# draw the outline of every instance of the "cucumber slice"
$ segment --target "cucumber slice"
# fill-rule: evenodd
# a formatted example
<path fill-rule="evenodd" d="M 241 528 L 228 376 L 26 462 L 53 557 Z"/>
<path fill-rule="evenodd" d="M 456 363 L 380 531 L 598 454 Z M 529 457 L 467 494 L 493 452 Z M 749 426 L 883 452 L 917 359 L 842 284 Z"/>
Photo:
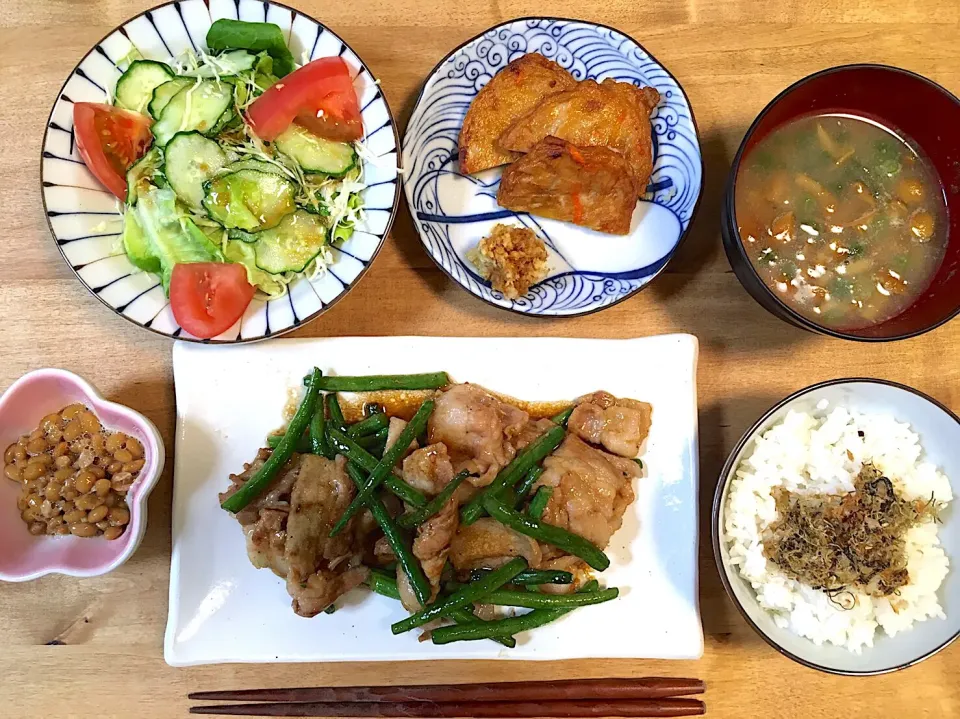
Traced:
<path fill-rule="evenodd" d="M 248 158 L 229 164 L 224 168 L 225 172 L 234 172 L 242 170 L 253 170 L 266 173 L 275 174 L 289 179 L 287 175 L 278 167 L 274 164 L 266 161 Z"/>
<path fill-rule="evenodd" d="M 357 154 L 351 144 L 326 140 L 293 123 L 275 139 L 275 144 L 278 150 L 297 162 L 304 171 L 310 173 L 321 173 L 336 177 L 343 176 L 357 164 Z"/>
<path fill-rule="evenodd" d="M 251 244 L 257 242 L 259 238 L 257 233 L 250 233 L 242 230 L 234 229 L 228 229 L 227 234 L 229 239 L 240 241 L 244 243 Z"/>
<path fill-rule="evenodd" d="M 210 179 L 227 164 L 227 157 L 218 144 L 197 132 L 177 133 L 168 143 L 164 153 L 166 161 L 166 176 L 171 188 L 176 192 L 177 196 L 191 207 L 200 209 L 204 196 L 203 183 Z"/>
<path fill-rule="evenodd" d="M 274 228 L 258 233 L 258 240 L 255 245 L 256 261 L 257 267 L 271 274 L 279 274 L 285 272 L 302 272 L 319 253 L 327 242 L 327 229 L 316 215 L 299 210 L 287 216 Z"/>
<path fill-rule="evenodd" d="M 124 249 L 129 260 L 138 268 L 146 272 L 159 273 L 161 268 L 160 261 L 142 230 L 133 209 L 128 209 L 124 215 L 124 228 L 122 238 Z"/>
<path fill-rule="evenodd" d="M 148 190 L 157 180 L 157 176 L 163 163 L 163 156 L 159 149 L 151 148 L 143 157 L 131 166 L 126 175 L 127 187 L 126 204 L 131 205 L 136 203 L 139 194 Z"/>
<path fill-rule="evenodd" d="M 277 226 L 283 217 L 296 209 L 294 199 L 296 192 L 294 184 L 285 178 L 275 174 L 246 169 L 219 176 L 203 184 L 205 195 L 202 203 L 210 217 L 227 228 L 241 229 L 251 232 L 264 230 Z"/>
<path fill-rule="evenodd" d="M 238 49 L 207 57 L 207 62 L 194 70 L 182 73 L 189 77 L 212 78 L 234 76 L 253 69 L 258 57 L 244 50 Z"/>
<path fill-rule="evenodd" d="M 153 91 L 151 100 L 148 106 L 148 112 L 155 120 L 159 119 L 162 111 L 173 97 L 177 95 L 181 90 L 196 83 L 194 80 L 187 78 L 177 77 L 156 87 Z"/>
<path fill-rule="evenodd" d="M 118 80 L 115 93 L 117 105 L 121 107 L 141 113 L 145 112 L 153 97 L 154 90 L 159 86 L 168 82 L 175 77 L 173 70 L 164 63 L 148 60 L 139 60 L 133 62 Z"/>
<path fill-rule="evenodd" d="M 228 240 L 223 251 L 226 260 L 233 263 L 242 264 L 247 272 L 248 282 L 272 297 L 281 296 L 285 290 L 285 285 L 272 275 L 258 268 L 256 264 L 256 254 L 253 246 L 244 242 L 232 240 Z"/>
<path fill-rule="evenodd" d="M 173 97 L 163 110 L 159 120 L 151 127 L 157 143 L 161 147 L 166 145 L 174 135 L 179 132 L 195 130 L 206 134 L 214 128 L 220 118 L 233 102 L 233 85 L 210 80 L 202 80 L 196 85 L 192 85 L 183 89 Z"/>

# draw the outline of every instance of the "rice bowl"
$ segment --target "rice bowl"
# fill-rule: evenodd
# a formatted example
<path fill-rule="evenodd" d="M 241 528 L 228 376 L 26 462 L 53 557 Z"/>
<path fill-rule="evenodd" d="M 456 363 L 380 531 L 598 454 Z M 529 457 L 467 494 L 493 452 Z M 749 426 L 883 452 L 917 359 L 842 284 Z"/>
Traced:
<path fill-rule="evenodd" d="M 936 594 L 948 572 L 949 562 L 939 542 L 936 522 L 928 521 L 910 529 L 904 540 L 910 582 L 899 590 L 897 596 L 877 598 L 853 586 L 841 599 L 789 577 L 763 554 L 762 534 L 778 516 L 771 490 L 779 486 L 798 493 L 812 492 L 832 494 L 854 491 L 854 481 L 864 461 L 871 461 L 890 477 L 898 494 L 909 500 L 934 497 L 942 504 L 953 499 L 949 481 L 932 463 L 924 460 L 919 435 L 890 415 L 866 414 L 837 407 L 820 419 L 811 413 L 791 410 L 782 421 L 757 438 L 753 451 L 742 461 L 731 483 L 724 520 L 724 541 L 728 542 L 731 561 L 752 586 L 761 607 L 772 614 L 776 624 L 818 643 L 831 642 L 855 652 L 874 645 L 874 635 L 878 627 L 891 637 L 928 618 L 946 618 Z M 817 409 L 828 409 L 824 400 Z"/>
<path fill-rule="evenodd" d="M 937 498 L 939 523 L 930 527 L 936 538 L 910 530 L 910 548 L 903 536 L 902 566 L 908 566 L 908 556 L 914 557 L 909 582 L 887 600 L 855 601 L 858 612 L 838 609 L 822 591 L 792 583 L 764 555 L 757 539 L 768 525 L 778 521 L 778 505 L 769 492 L 838 503 L 857 494 L 849 492 L 851 477 L 858 473 L 862 460 L 877 456 L 877 476 L 907 475 L 914 492 L 925 492 L 937 485 L 944 494 L 946 478 L 960 477 L 960 419 L 942 404 L 909 387 L 881 380 L 854 378 L 828 381 L 802 389 L 774 405 L 747 430 L 730 453 L 715 491 L 712 513 L 712 535 L 714 554 L 726 592 L 745 620 L 773 648 L 793 660 L 817 670 L 844 675 L 874 675 L 899 670 L 932 656 L 960 636 L 960 575 L 951 565 L 960 552 L 960 526 L 952 520 L 954 505 Z M 794 452 L 773 449 L 782 444 L 783 435 L 771 447 L 766 435 L 779 424 L 789 429 L 789 436 L 807 437 L 819 428 L 820 445 L 834 446 L 834 458 L 822 449 L 813 456 L 802 442 L 789 442 Z M 758 519 L 746 493 L 735 499 L 735 488 L 743 484 L 739 471 L 757 475 L 753 462 L 776 469 L 777 479 L 746 478 L 767 498 L 758 503 L 762 516 Z M 852 444 L 852 460 L 836 445 L 851 433 L 862 441 Z M 740 513 L 737 531 L 727 530 L 727 519 L 733 511 Z M 923 556 L 933 563 L 918 565 L 915 547 L 930 547 Z M 793 489 L 814 494 L 796 494 L 781 483 L 788 469 Z M 839 413 L 828 425 L 824 419 L 838 407 L 846 409 L 846 417 Z M 902 452 L 893 453 L 890 443 L 895 436 Z M 872 437 L 856 422 L 870 422 Z M 897 492 L 904 492 L 903 482 L 897 478 Z M 895 600 L 897 612 L 883 605 Z M 855 415 L 868 415 L 871 420 L 854 420 Z M 744 572 L 758 580 L 759 591 Z M 903 499 L 904 506 L 924 505 Z M 853 607 L 852 594 L 844 604 Z M 850 650 L 850 639 L 860 651 Z"/>

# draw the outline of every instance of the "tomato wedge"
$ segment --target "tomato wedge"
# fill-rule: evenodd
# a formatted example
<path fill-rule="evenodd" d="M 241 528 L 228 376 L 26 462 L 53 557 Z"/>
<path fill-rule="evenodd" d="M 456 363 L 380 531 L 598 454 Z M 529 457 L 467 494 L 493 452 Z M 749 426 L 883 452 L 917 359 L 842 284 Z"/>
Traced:
<path fill-rule="evenodd" d="M 255 287 L 248 282 L 245 268 L 241 264 L 218 263 L 188 263 L 175 265 L 172 273 L 169 292 L 172 311 L 176 320 L 185 331 L 198 338 L 206 339 L 217 336 L 231 327 L 243 314 L 255 294 Z"/>
<path fill-rule="evenodd" d="M 287 128 L 295 119 L 309 129 L 324 138 L 340 141 L 349 141 L 361 139 L 363 132 L 359 103 L 347 65 L 341 57 L 329 57 L 315 60 L 279 80 L 251 104 L 247 111 L 247 118 L 253 130 L 260 139 L 271 142 Z"/>
<path fill-rule="evenodd" d="M 86 166 L 101 183 L 122 201 L 126 196 L 126 172 L 132 164 L 145 154 L 153 139 L 150 131 L 151 119 L 142 114 L 99 103 L 78 102 L 74 104 L 73 118 L 77 148 Z"/>

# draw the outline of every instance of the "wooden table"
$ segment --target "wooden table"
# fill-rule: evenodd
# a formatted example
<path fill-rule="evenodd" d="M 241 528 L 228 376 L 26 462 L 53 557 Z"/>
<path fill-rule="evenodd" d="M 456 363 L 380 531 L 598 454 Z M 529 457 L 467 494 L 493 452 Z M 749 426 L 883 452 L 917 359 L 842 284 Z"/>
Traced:
<path fill-rule="evenodd" d="M 670 69 L 684 86 L 696 112 L 706 164 L 706 187 L 695 226 L 678 256 L 647 291 L 599 314 L 571 320 L 532 320 L 490 307 L 453 284 L 427 259 L 404 206 L 385 249 L 362 283 L 330 313 L 297 331 L 296 336 L 425 334 L 432 335 L 626 337 L 690 331 L 700 338 L 701 599 L 706 648 L 701 662 L 609 661 L 526 664 L 521 671 L 530 679 L 668 674 L 705 677 L 712 717 L 943 717 L 960 715 L 960 644 L 905 673 L 866 679 L 836 678 L 801 667 L 773 651 L 747 626 L 725 596 L 713 560 L 708 531 L 708 511 L 718 472 L 729 450 L 753 420 L 782 396 L 814 382 L 850 374 L 886 378 L 915 386 L 960 412 L 960 320 L 916 340 L 871 346 L 825 339 L 792 328 L 764 312 L 739 286 L 720 249 L 719 208 L 728 165 L 750 121 L 779 90 L 809 73 L 831 65 L 862 61 L 884 62 L 917 71 L 960 94 L 960 59 L 956 54 L 960 9 L 956 1 L 842 0 L 689 0 L 475 3 L 452 0 L 354 0 L 344 3 L 292 0 L 342 34 L 381 79 L 387 98 L 403 127 L 424 76 L 450 49 L 499 21 L 538 13 L 568 15 L 610 24 L 633 36 Z M 152 3 L 148 0 L 4 0 L 0 7 L 0 200 L 5 219 L 0 248 L 0 389 L 31 369 L 49 365 L 72 369 L 94 382 L 108 397 L 144 412 L 161 428 L 172 464 L 175 411 L 170 342 L 114 316 L 86 291 L 60 257 L 45 222 L 40 199 L 39 156 L 45 121 L 58 89 L 79 58 L 106 32 Z M 161 647 L 167 608 L 172 473 L 169 468 L 150 500 L 150 521 L 145 542 L 130 563 L 106 577 L 83 580 L 53 575 L 27 584 L 0 584 L 0 715 L 11 719 L 85 717 L 185 717 L 188 690 L 319 684 L 488 681 L 516 679 L 519 666 L 508 662 L 226 666 L 174 669 L 164 664 Z"/>

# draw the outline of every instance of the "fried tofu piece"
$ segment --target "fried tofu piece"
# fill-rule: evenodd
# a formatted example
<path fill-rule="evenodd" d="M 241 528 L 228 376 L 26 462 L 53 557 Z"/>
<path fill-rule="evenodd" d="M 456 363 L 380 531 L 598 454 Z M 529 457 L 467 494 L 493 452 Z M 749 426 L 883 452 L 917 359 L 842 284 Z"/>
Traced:
<path fill-rule="evenodd" d="M 553 95 L 545 99 L 526 115 L 513 123 L 499 138 L 499 145 L 505 150 L 526 153 L 545 137 L 550 136 L 561 138 L 579 147 L 603 146 L 618 151 L 629 162 L 637 196 L 645 192 L 652 170 L 652 148 L 650 114 L 659 101 L 659 94 L 654 88 L 639 88 L 629 83 L 608 79 L 600 83 L 590 80 L 581 81 L 576 88 Z"/>
<path fill-rule="evenodd" d="M 516 299 L 527 294 L 531 286 L 539 282 L 546 276 L 548 255 L 545 244 L 529 228 L 497 224 L 489 236 L 481 240 L 477 248 L 468 253 L 468 258 L 477 268 L 482 277 L 490 281 L 493 289 L 503 293 L 506 298 Z"/>
<path fill-rule="evenodd" d="M 509 163 L 520 157 L 518 153 L 505 151 L 497 144 L 497 140 L 508 126 L 542 102 L 545 97 L 575 87 L 577 83 L 573 76 L 558 64 L 536 53 L 530 53 L 513 61 L 494 76 L 478 93 L 467 112 L 459 137 L 459 164 L 461 173 L 470 174 Z"/>
<path fill-rule="evenodd" d="M 530 152 L 504 170 L 497 197 L 498 203 L 504 208 L 581 225 L 604 233 L 622 235 L 629 234 L 632 216 L 637 203 L 637 196 L 630 167 L 623 155 L 604 147 L 579 147 L 559 138 L 547 137 L 531 148 Z"/>

